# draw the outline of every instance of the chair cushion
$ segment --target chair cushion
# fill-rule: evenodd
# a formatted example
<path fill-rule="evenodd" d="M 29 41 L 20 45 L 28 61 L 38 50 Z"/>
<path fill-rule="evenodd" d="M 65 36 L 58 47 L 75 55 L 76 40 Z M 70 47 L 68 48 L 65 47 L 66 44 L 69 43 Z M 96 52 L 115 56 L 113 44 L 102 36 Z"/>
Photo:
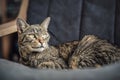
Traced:
<path fill-rule="evenodd" d="M 0 59 L 0 79 L 3 80 L 119 80 L 120 78 L 120 64 L 119 62 L 115 64 L 112 64 L 108 66 L 102 67 L 104 68 L 92 69 L 76 70 L 41 70 L 29 68 L 20 64 L 12 62 L 2 59 Z"/>

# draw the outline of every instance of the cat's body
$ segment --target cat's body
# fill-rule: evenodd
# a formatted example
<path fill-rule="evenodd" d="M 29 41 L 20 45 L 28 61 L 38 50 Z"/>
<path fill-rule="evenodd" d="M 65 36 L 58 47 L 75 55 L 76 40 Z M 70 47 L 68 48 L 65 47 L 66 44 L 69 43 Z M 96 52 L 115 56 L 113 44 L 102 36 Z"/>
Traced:
<path fill-rule="evenodd" d="M 50 47 L 41 52 L 32 52 L 32 53 L 27 55 L 28 59 L 27 57 L 25 61 L 24 58 L 21 58 L 20 62 L 25 65 L 32 67 L 41 68 L 45 68 L 60 69 L 68 69 L 69 65 L 68 62 L 69 58 L 77 47 L 77 46 L 79 42 L 80 41 L 74 41 L 66 43 L 65 43 L 55 46 L 48 46 Z"/>
<path fill-rule="evenodd" d="M 55 46 L 49 46 L 48 44 L 50 36 L 49 35 L 47 29 L 50 19 L 51 18 L 47 18 L 41 25 L 29 25 L 24 21 L 20 19 L 19 18 L 17 22 L 18 28 L 18 37 L 19 51 L 21 55 L 21 60 L 20 58 L 21 63 L 27 65 L 31 67 L 41 68 L 41 69 L 45 68 L 60 69 L 75 69 L 80 68 L 78 69 L 89 67 L 98 67 L 107 64 L 113 63 L 119 60 L 120 60 L 120 50 L 108 43 L 107 41 L 99 39 L 96 37 L 92 35 L 88 35 L 84 37 L 81 41 L 74 41 L 65 43 Z"/>

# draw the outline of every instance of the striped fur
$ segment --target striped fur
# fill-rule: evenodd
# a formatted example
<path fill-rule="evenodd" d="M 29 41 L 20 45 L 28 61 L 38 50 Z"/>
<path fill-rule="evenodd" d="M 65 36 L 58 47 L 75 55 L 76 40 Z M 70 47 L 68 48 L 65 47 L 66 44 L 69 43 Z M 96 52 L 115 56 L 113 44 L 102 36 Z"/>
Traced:
<path fill-rule="evenodd" d="M 84 37 L 81 41 L 74 41 L 61 44 L 60 44 L 56 46 L 49 46 L 48 44 L 50 37 L 50 36 L 47 29 L 50 21 L 50 19 L 49 17 L 43 21 L 42 24 L 32 25 L 27 24 L 24 20 L 20 19 L 17 20 L 18 32 L 18 37 L 19 51 L 21 58 L 20 57 L 20 62 L 25 65 L 36 68 L 45 69 L 43 68 L 62 69 L 78 69 L 90 67 L 98 67 L 112 63 L 116 62 L 116 61 L 120 60 L 120 50 L 113 46 L 111 44 L 104 40 L 102 40 L 92 35 L 88 35 Z"/>

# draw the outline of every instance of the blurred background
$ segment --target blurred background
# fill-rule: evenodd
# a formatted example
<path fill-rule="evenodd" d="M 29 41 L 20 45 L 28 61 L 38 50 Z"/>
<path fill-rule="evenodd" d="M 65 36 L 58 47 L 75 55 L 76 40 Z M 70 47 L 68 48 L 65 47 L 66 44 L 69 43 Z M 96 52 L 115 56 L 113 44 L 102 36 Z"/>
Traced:
<path fill-rule="evenodd" d="M 19 11 L 21 3 L 21 0 L 0 0 L 0 24 L 3 24 L 13 20 L 18 16 Z M 1 37 L 0 40 L 0 56 L 1 58 L 5 58 L 11 60 L 13 60 L 14 57 L 15 60 L 13 61 L 18 61 L 18 59 L 19 55 L 17 49 L 16 51 L 17 47 L 16 49 L 17 44 L 16 46 L 17 41 L 16 37 L 17 39 L 17 35 L 18 34 L 14 33 L 12 35 L 5 38 L 3 42 Z M 8 45 L 8 48 L 12 48 L 9 50 L 8 49 L 4 50 L 8 52 L 5 53 L 10 54 L 6 57 L 3 57 L 3 48 L 2 50 L 3 43 L 5 40 L 5 44 L 4 44 L 6 47 L 7 48 Z"/>
<path fill-rule="evenodd" d="M 16 18 L 19 12 L 21 1 L 22 0 L 1 0 L 0 3 L 0 24 L 10 21 Z"/>

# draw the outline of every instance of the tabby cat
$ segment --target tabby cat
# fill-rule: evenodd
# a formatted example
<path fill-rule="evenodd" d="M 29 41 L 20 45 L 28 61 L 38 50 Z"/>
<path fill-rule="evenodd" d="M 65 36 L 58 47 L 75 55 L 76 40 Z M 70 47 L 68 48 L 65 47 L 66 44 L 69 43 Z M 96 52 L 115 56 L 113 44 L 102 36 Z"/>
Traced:
<path fill-rule="evenodd" d="M 116 61 L 120 60 L 120 50 L 113 46 L 105 40 L 102 40 L 98 38 L 93 35 L 87 35 L 80 41 L 74 41 L 61 44 L 60 44 L 56 46 L 49 46 L 48 44 L 50 37 L 49 33 L 48 32 L 48 26 L 50 21 L 50 17 L 47 17 L 41 24 L 31 25 L 27 24 L 25 21 L 19 18 L 18 17 L 17 21 L 18 39 L 19 51 L 21 58 L 20 57 L 20 62 L 25 65 L 36 68 L 44 69 L 45 68 L 50 69 L 48 68 L 55 69 L 78 69 L 90 67 L 98 67 L 112 63 L 116 62 Z"/>

